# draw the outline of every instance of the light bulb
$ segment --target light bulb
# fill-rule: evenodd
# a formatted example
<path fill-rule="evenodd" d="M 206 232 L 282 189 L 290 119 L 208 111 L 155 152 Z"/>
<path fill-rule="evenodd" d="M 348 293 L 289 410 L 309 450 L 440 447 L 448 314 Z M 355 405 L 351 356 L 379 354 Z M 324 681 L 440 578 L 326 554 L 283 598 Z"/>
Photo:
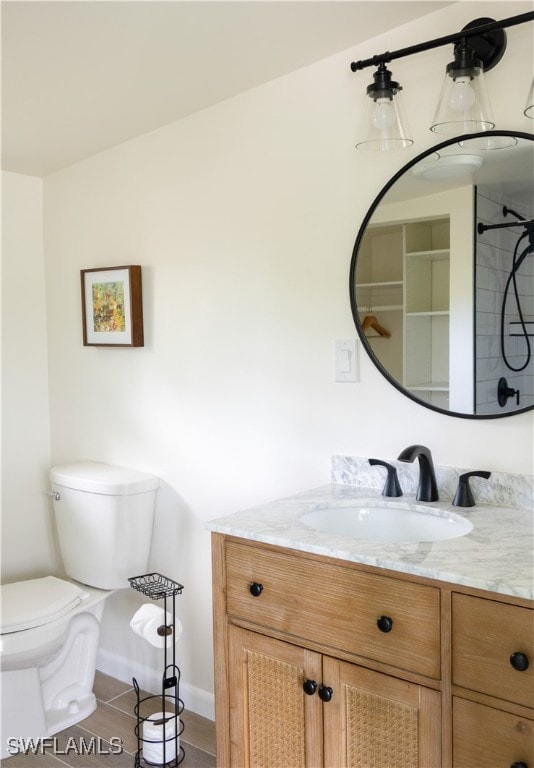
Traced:
<path fill-rule="evenodd" d="M 381 132 L 393 126 L 395 122 L 395 112 L 391 100 L 387 98 L 380 98 L 375 100 L 375 106 L 372 115 L 372 123 L 375 128 Z"/>
<path fill-rule="evenodd" d="M 459 77 L 454 80 L 449 99 L 449 107 L 456 112 L 466 112 L 474 105 L 476 98 L 474 90 L 470 84 L 470 77 Z"/>

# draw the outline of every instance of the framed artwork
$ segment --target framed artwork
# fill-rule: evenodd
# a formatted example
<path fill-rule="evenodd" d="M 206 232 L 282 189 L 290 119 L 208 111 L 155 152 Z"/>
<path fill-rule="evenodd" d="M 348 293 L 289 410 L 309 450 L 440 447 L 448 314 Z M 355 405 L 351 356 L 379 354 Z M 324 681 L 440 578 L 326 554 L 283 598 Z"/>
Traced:
<path fill-rule="evenodd" d="M 136 264 L 124 267 L 110 267 L 81 270 L 82 315 L 83 329 L 83 342 L 85 346 L 124 346 L 137 347 L 144 346 L 141 267 Z"/>

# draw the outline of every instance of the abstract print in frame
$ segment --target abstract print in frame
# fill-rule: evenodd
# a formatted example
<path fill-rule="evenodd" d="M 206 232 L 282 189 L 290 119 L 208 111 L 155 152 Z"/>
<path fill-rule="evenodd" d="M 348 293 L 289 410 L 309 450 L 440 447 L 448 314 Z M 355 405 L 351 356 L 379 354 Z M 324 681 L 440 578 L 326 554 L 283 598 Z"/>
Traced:
<path fill-rule="evenodd" d="M 137 264 L 124 267 L 110 267 L 81 270 L 83 340 L 84 346 L 126 346 L 137 347 L 144 346 L 141 267 Z"/>

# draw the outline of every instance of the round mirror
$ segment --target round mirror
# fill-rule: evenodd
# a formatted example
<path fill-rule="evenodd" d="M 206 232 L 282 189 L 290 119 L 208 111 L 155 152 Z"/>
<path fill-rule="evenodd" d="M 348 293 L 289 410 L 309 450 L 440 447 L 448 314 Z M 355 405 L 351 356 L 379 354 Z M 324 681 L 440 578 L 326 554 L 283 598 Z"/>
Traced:
<path fill-rule="evenodd" d="M 350 276 L 351 305 L 358 334 L 375 365 L 394 386 L 417 403 L 440 412 L 467 418 L 498 418 L 534 408 L 534 140 L 530 134 L 505 131 L 494 131 L 458 137 L 440 144 L 409 162 L 391 179 L 373 203 L 359 231 L 352 258 Z"/>

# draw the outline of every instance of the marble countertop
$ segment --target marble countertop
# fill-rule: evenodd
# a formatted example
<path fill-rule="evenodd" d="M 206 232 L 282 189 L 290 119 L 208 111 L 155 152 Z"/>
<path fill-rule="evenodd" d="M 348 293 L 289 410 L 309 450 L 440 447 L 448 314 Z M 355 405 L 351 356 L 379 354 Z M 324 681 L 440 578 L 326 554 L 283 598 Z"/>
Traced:
<path fill-rule="evenodd" d="M 431 502 L 423 505 L 453 512 L 472 521 L 473 530 L 460 538 L 437 542 L 380 542 L 364 541 L 314 530 L 301 522 L 301 515 L 320 507 L 348 506 L 358 498 L 383 498 L 377 488 L 366 488 L 334 483 L 210 521 L 206 526 L 211 531 L 250 540 L 359 563 L 522 598 L 534 599 L 534 519 L 532 510 L 479 504 L 470 508 L 453 507 L 448 501 Z M 413 495 L 406 494 L 397 501 L 416 502 Z"/>

